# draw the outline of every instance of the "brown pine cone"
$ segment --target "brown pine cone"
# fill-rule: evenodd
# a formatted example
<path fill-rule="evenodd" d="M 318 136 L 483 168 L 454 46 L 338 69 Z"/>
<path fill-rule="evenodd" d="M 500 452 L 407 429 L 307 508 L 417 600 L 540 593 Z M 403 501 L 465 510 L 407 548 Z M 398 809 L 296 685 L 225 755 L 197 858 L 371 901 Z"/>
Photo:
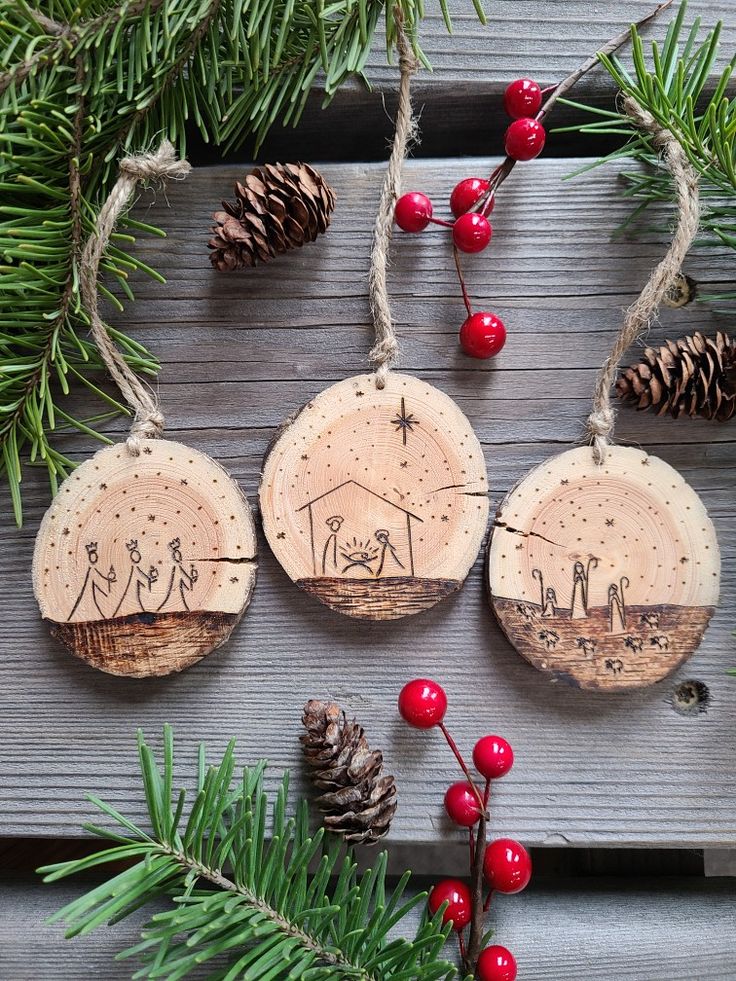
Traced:
<path fill-rule="evenodd" d="M 718 332 L 714 339 L 697 332 L 673 342 L 667 341 L 659 349 L 645 348 L 643 361 L 624 370 L 616 382 L 617 395 L 626 401 L 636 402 L 639 409 L 654 408 L 658 415 L 668 413 L 677 418 L 684 413 L 692 417 L 699 416 L 709 420 L 726 421 L 736 414 L 736 345 L 725 332 Z"/>
<path fill-rule="evenodd" d="M 218 270 L 227 271 L 254 266 L 259 262 L 267 262 L 275 256 L 314 240 L 327 229 L 335 202 L 335 194 L 319 173 L 306 163 L 257 166 L 240 182 L 235 183 L 235 203 L 223 202 L 224 211 L 214 212 L 213 236 L 208 242 L 211 264 Z"/>
<path fill-rule="evenodd" d="M 315 786 L 323 792 L 315 801 L 325 815 L 323 822 L 326 829 L 340 834 L 349 842 L 375 843 L 387 833 L 397 805 L 395 780 L 392 776 L 382 774 L 382 752 L 370 749 L 362 728 L 354 721 L 348 722 L 345 714 L 336 703 L 310 699 L 305 706 L 303 720 L 307 733 L 301 736 L 306 760 L 313 769 L 310 775 Z"/>

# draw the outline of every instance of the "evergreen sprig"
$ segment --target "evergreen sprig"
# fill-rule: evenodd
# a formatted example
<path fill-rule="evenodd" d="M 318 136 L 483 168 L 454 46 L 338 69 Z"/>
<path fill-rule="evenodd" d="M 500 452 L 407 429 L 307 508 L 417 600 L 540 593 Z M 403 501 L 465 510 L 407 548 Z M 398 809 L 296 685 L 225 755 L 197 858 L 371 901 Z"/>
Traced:
<path fill-rule="evenodd" d="M 736 54 L 717 78 L 712 92 L 707 94 L 714 81 L 712 74 L 718 56 L 721 21 L 703 35 L 699 17 L 687 29 L 684 24 L 688 4 L 683 1 L 661 45 L 654 41 L 648 58 L 637 28 L 632 29 L 633 70 L 629 71 L 617 57 L 600 56 L 600 60 L 623 95 L 632 97 L 678 140 L 700 177 L 703 206 L 699 244 L 736 249 L 736 98 L 730 97 L 732 76 L 736 63 Z M 593 135 L 609 134 L 624 138 L 624 144 L 603 158 L 577 172 L 581 173 L 608 161 L 633 160 L 643 167 L 622 173 L 626 183 L 624 194 L 637 204 L 624 226 L 628 226 L 652 204 L 674 201 L 674 188 L 669 171 L 663 166 L 650 136 L 639 129 L 624 111 L 613 111 L 565 100 L 569 106 L 596 115 L 596 120 L 565 129 Z M 736 299 L 734 292 L 704 298 L 715 300 Z"/>
<path fill-rule="evenodd" d="M 70 427 L 93 436 L 100 417 L 80 418 L 63 409 L 61 397 L 76 385 L 104 401 L 112 412 L 123 408 L 96 385 L 101 365 L 96 349 L 85 338 L 88 322 L 79 295 L 79 258 L 83 241 L 93 227 L 121 156 L 150 148 L 165 135 L 185 154 L 187 127 L 195 127 L 206 141 L 232 149 L 254 134 L 258 145 L 276 120 L 295 125 L 318 75 L 328 101 L 349 76 L 361 76 L 379 23 L 384 18 L 389 52 L 395 37 L 397 8 L 420 56 L 416 31 L 423 12 L 423 0 L 140 0 L 47 0 L 36 8 L 26 0 L 8 0 L 0 20 L 0 470 L 8 479 L 17 523 L 21 523 L 21 459 L 45 464 L 54 490 L 73 463 L 54 448 L 52 436 L 57 427 Z M 162 279 L 130 252 L 136 231 L 162 232 L 127 218 L 107 252 L 102 272 L 131 300 L 130 276 L 135 270 Z M 142 345 L 118 332 L 115 337 L 134 370 L 155 375 L 159 363 Z M 121 310 L 120 302 L 103 286 L 101 292 Z M 440 1 L 449 27 L 447 0 Z M 472 0 L 482 18 L 480 0 Z"/>
<path fill-rule="evenodd" d="M 40 868 L 46 883 L 108 863 L 124 863 L 126 868 L 52 916 L 68 924 L 67 937 L 86 934 L 105 923 L 114 923 L 156 899 L 168 896 L 171 908 L 153 915 L 142 931 L 141 942 L 121 953 L 117 958 L 140 957 L 144 965 L 133 977 L 180 979 L 205 965 L 211 979 L 334 981 L 428 981 L 456 977 L 456 969 L 440 955 L 452 925 L 442 926 L 443 907 L 431 920 L 424 916 L 412 940 L 388 936 L 427 895 L 403 898 L 410 875 L 407 871 L 392 892 L 386 884 L 387 853 L 380 853 L 373 868 L 360 875 L 351 851 L 345 852 L 338 837 L 326 837 L 323 828 L 310 835 L 306 800 L 300 803 L 294 816 L 287 815 L 288 773 L 272 802 L 263 790 L 264 762 L 237 773 L 234 741 L 230 742 L 219 764 L 207 767 L 204 744 L 199 747 L 197 780 L 193 802 L 185 818 L 186 792 L 174 793 L 174 747 L 171 727 L 165 726 L 162 769 L 139 731 L 138 750 L 151 831 L 144 831 L 106 803 L 91 795 L 90 800 L 118 826 L 115 830 L 87 824 L 86 830 L 115 842 L 111 847 L 81 859 Z"/>

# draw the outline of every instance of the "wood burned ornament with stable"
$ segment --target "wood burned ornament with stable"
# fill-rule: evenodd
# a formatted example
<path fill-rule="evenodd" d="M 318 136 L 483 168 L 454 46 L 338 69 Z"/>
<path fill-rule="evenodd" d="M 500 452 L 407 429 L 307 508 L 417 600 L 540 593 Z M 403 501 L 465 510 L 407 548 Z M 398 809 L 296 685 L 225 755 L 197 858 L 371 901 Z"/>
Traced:
<path fill-rule="evenodd" d="M 260 493 L 264 530 L 275 556 L 295 583 L 326 605 L 346 615 L 369 620 L 397 619 L 428 609 L 461 586 L 480 550 L 488 515 L 487 479 L 482 449 L 467 419 L 449 396 L 411 376 L 390 372 L 381 390 L 371 374 L 346 379 L 319 394 L 283 426 L 266 457 Z"/>
<path fill-rule="evenodd" d="M 679 473 L 662 460 L 632 447 L 608 446 L 603 464 L 596 465 L 590 447 L 573 449 L 552 458 L 530 472 L 508 496 L 498 511 L 489 554 L 488 575 L 493 607 L 500 624 L 517 650 L 537 668 L 576 687 L 607 690 L 645 686 L 662 679 L 696 651 L 718 600 L 720 571 L 719 550 L 713 525 L 700 498 Z"/>
<path fill-rule="evenodd" d="M 166 440 L 145 440 L 138 456 L 130 453 L 125 443 L 102 449 L 66 479 L 44 518 L 37 537 L 33 563 L 33 585 L 41 612 L 54 634 L 74 654 L 100 670 L 113 674 L 141 677 L 167 674 L 188 667 L 225 642 L 250 602 L 256 575 L 256 541 L 252 517 L 245 497 L 226 471 L 209 457 L 182 444 Z"/>

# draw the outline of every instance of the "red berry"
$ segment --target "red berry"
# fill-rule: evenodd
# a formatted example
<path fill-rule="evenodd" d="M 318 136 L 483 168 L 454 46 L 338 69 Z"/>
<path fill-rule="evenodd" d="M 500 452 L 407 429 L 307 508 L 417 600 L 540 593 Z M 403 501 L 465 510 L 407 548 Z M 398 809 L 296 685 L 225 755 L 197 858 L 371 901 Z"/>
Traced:
<path fill-rule="evenodd" d="M 458 249 L 467 253 L 478 253 L 487 247 L 492 235 L 492 228 L 485 216 L 475 213 L 460 214 L 453 225 L 453 240 Z"/>
<path fill-rule="evenodd" d="M 473 761 L 478 772 L 488 779 L 497 779 L 508 773 L 514 763 L 514 756 L 512 748 L 508 742 L 500 736 L 488 735 L 481 738 L 476 744 L 473 751 Z"/>
<path fill-rule="evenodd" d="M 489 312 L 476 312 L 468 317 L 461 326 L 459 337 L 461 347 L 467 355 L 481 359 L 487 359 L 498 353 L 504 345 L 506 338 L 506 330 L 502 321 L 496 316 Z"/>
<path fill-rule="evenodd" d="M 459 182 L 453 190 L 450 199 L 450 207 L 456 218 L 469 211 L 489 188 L 489 181 L 476 177 L 469 177 Z M 483 209 L 489 213 L 492 209 L 492 203 L 490 208 Z"/>
<path fill-rule="evenodd" d="M 528 161 L 537 157 L 544 148 L 546 137 L 545 129 L 536 119 L 528 118 L 521 118 L 516 120 L 507 128 L 505 136 L 505 148 L 507 155 L 518 161 Z"/>
<path fill-rule="evenodd" d="M 399 694 L 398 706 L 400 714 L 409 725 L 422 729 L 429 729 L 442 722 L 447 709 L 447 697 L 442 687 L 434 681 L 429 679 L 415 679 L 406 684 Z"/>
<path fill-rule="evenodd" d="M 398 199 L 395 206 L 395 219 L 400 228 L 406 232 L 417 233 L 423 231 L 428 225 L 433 213 L 432 203 L 427 196 L 419 192 L 409 192 Z"/>
<path fill-rule="evenodd" d="M 523 845 L 509 838 L 502 838 L 489 843 L 484 858 L 484 877 L 491 888 L 505 894 L 514 894 L 522 891 L 528 883 L 531 877 L 531 858 Z"/>
<path fill-rule="evenodd" d="M 467 780 L 452 784 L 446 791 L 444 801 L 446 811 L 451 820 L 460 826 L 471 827 L 479 820 L 481 814 L 478 800 Z"/>
<path fill-rule="evenodd" d="M 510 83 L 504 93 L 504 107 L 507 114 L 514 119 L 519 118 L 533 116 L 538 112 L 541 106 L 542 98 L 540 86 L 533 80 L 526 78 L 520 78 Z"/>
<path fill-rule="evenodd" d="M 428 900 L 429 910 L 433 917 L 439 908 L 447 900 L 448 905 L 443 915 L 443 923 L 453 921 L 453 929 L 460 931 L 470 922 L 472 907 L 472 899 L 470 890 L 464 882 L 456 879 L 446 879 L 434 886 L 430 893 Z"/>
<path fill-rule="evenodd" d="M 480 954 L 477 962 L 476 971 L 478 981 L 515 981 L 517 974 L 517 965 L 514 957 L 509 950 L 500 945 L 493 945 L 484 949 Z"/>

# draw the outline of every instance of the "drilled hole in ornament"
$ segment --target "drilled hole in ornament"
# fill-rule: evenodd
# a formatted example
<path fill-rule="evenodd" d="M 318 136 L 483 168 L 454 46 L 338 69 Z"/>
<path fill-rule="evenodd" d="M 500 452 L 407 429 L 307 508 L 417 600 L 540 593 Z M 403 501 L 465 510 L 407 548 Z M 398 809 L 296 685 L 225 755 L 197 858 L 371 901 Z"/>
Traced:
<path fill-rule="evenodd" d="M 682 682 L 674 689 L 672 699 L 674 709 L 681 715 L 695 715 L 706 712 L 711 700 L 710 691 L 705 683 L 695 680 L 689 679 Z"/>

